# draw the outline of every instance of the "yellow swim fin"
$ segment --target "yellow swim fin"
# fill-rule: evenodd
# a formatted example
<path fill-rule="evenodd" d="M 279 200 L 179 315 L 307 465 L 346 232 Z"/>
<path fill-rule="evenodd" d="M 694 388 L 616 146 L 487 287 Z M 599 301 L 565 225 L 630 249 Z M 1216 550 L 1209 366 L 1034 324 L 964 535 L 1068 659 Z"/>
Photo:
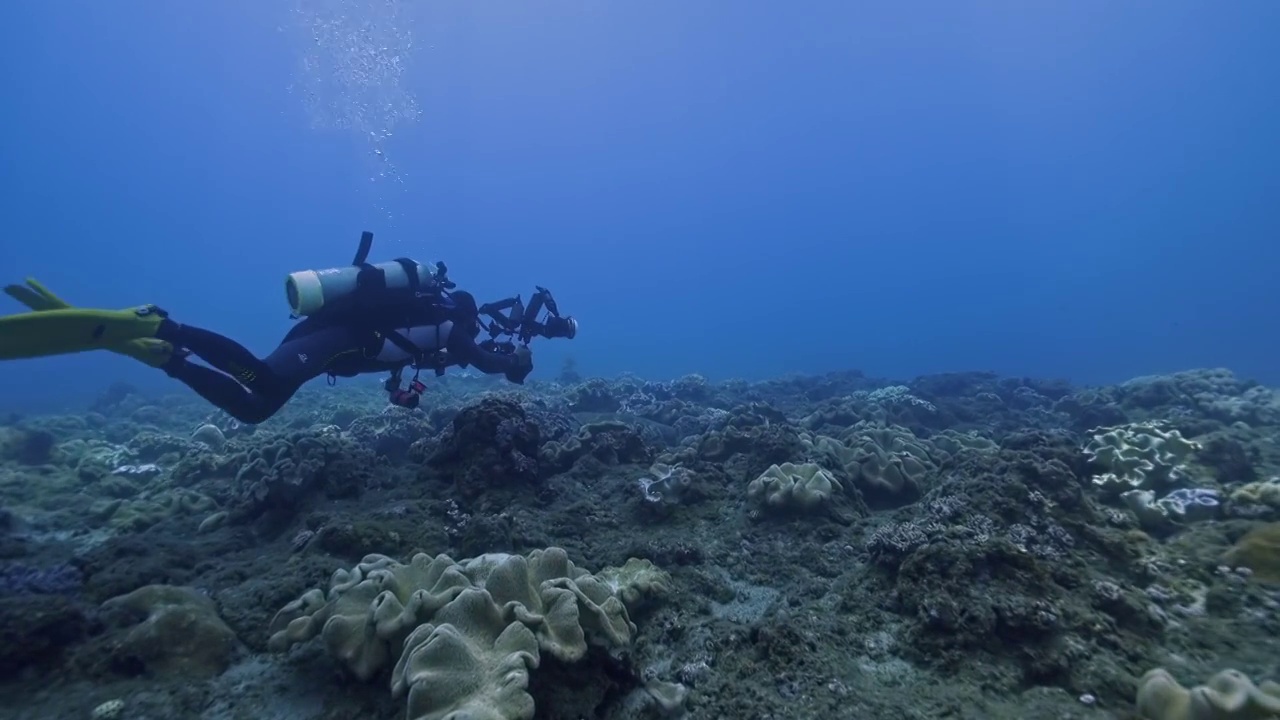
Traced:
<path fill-rule="evenodd" d="M 107 350 L 131 357 L 152 367 L 162 367 L 173 354 L 173 346 L 168 342 L 149 337 L 116 343 L 105 346 Z M 73 308 L 70 304 L 63 300 L 34 278 L 27 278 L 24 285 L 8 285 L 3 288 L 4 293 L 17 300 L 24 305 L 34 311 L 44 311 Z"/>
<path fill-rule="evenodd" d="M 32 310 L 38 311 L 71 308 L 70 304 L 59 298 L 33 278 L 27 278 L 24 285 L 8 285 L 4 287 L 4 292 Z"/>
<path fill-rule="evenodd" d="M 160 368 L 166 364 L 173 355 L 173 346 L 168 342 L 153 338 L 141 338 L 105 348 L 119 354 L 125 355 L 152 367 Z"/>
<path fill-rule="evenodd" d="M 106 349 L 130 340 L 153 337 L 163 317 L 152 305 L 137 308 L 117 311 L 73 308 L 45 310 L 0 317 L 0 359 L 29 358 L 74 353 L 97 349 Z"/>

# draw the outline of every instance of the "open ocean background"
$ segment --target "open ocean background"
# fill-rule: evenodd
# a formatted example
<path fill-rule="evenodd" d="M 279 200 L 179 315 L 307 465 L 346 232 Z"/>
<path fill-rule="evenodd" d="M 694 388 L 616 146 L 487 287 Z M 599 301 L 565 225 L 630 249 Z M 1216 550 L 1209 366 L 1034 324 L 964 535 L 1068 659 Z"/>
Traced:
<path fill-rule="evenodd" d="M 116 308 L 153 301 L 181 320 L 226 333 L 264 355 L 290 327 L 282 280 L 289 271 L 348 263 L 361 230 L 375 231 L 375 261 L 401 255 L 446 261 L 456 282 L 485 301 L 546 285 L 583 326 L 576 341 L 537 344 L 535 378 L 553 378 L 570 352 L 584 375 L 762 377 L 850 368 L 890 377 L 973 369 L 1101 383 L 1193 367 L 1224 366 L 1245 377 L 1279 383 L 1280 128 L 1280 4 L 1274 2 L 1050 3 L 756 3 L 419 3 L 390 0 L 19 2 L 0 7 L 5 111 L 0 117 L 0 196 L 5 224 L 0 260 L 7 283 L 32 275 L 75 304 Z M 81 405 L 113 381 L 181 391 L 162 374 L 106 353 L 8 363 L 0 377 L 0 408 L 36 412 Z"/>

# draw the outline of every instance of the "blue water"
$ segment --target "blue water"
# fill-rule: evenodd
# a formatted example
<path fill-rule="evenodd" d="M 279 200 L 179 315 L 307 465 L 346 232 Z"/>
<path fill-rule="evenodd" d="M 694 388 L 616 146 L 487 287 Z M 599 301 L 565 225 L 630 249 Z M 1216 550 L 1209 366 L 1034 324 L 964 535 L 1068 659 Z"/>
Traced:
<path fill-rule="evenodd" d="M 21 0 L 0 7 L 4 110 L 0 117 L 4 281 L 34 275 L 76 304 L 110 307 L 156 302 L 181 320 L 227 333 L 264 355 L 290 326 L 281 282 L 288 271 L 348 263 L 361 229 L 376 232 L 375 260 L 403 254 L 447 261 L 453 278 L 483 301 L 547 285 L 583 326 L 577 341 L 539 342 L 535 377 L 552 378 L 570 351 L 584 374 L 669 376 L 698 371 L 714 379 L 853 368 L 894 377 L 970 368 L 1100 383 L 1197 366 L 1226 366 L 1245 376 L 1279 383 L 1280 97 L 1280 2 L 889 3 L 779 2 L 416 3 L 387 0 L 44 2 Z M 406 112 L 371 109 L 364 121 L 393 134 L 381 141 L 316 109 L 351 102 L 325 73 L 355 58 L 328 52 L 329 66 L 307 72 L 300 60 L 318 55 L 306 25 L 318 9 L 336 11 L 339 27 L 360 27 L 361 14 L 387 47 L 351 47 L 403 63 L 394 87 L 361 86 Z M 179 390 L 160 373 L 104 353 L 7 363 L 0 371 L 0 405 L 33 410 L 93 393 L 115 379 Z"/>

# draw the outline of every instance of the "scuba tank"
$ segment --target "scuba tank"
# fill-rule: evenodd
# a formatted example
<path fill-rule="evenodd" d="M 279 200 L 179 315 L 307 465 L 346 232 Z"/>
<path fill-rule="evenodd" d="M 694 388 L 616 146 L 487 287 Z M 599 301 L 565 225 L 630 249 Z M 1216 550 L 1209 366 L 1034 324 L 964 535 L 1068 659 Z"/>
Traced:
<path fill-rule="evenodd" d="M 310 316 L 327 307 L 332 307 L 337 301 L 349 298 L 362 305 L 376 306 L 405 295 L 418 296 L 438 293 L 456 285 L 446 279 L 447 268 L 438 261 L 433 267 L 405 258 L 374 264 L 366 263 L 373 239 L 372 232 L 362 232 L 360 244 L 352 264 L 348 266 L 318 270 L 301 270 L 288 275 L 285 282 L 286 299 L 295 318 Z"/>

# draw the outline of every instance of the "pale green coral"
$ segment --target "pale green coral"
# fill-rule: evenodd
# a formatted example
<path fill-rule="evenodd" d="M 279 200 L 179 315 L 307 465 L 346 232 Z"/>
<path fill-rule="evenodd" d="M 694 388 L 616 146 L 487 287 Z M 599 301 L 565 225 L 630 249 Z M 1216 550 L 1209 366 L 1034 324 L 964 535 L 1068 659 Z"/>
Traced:
<path fill-rule="evenodd" d="M 1159 498 L 1152 490 L 1130 490 L 1121 493 L 1119 498 L 1134 514 L 1144 529 L 1155 531 L 1168 529 L 1184 523 L 1209 519 L 1217 516 L 1219 507 L 1215 495 L 1212 503 L 1207 504 L 1192 497 L 1179 497 L 1181 490 Z"/>
<path fill-rule="evenodd" d="M 114 529 L 124 531 L 138 531 L 148 528 L 169 517 L 194 514 L 202 515 L 216 509 L 216 501 L 203 494 L 189 489 L 163 489 L 153 493 L 142 491 L 138 497 L 129 499 L 117 498 L 95 502 L 89 509 L 90 516 L 107 524 Z"/>
<path fill-rule="evenodd" d="M 909 429 L 898 426 L 882 426 L 859 424 L 838 438 L 819 436 L 807 439 L 807 443 L 815 457 L 822 461 L 836 463 L 863 490 L 874 495 L 910 500 L 924 492 L 927 476 L 938 466 L 933 456 L 938 451 L 916 436 Z"/>
<path fill-rule="evenodd" d="M 540 660 L 538 640 L 528 626 L 504 618 L 502 610 L 484 590 L 469 587 L 436 614 L 435 622 L 417 626 L 404 642 L 404 650 L 392 673 L 392 693 L 394 697 L 407 696 L 407 718 L 414 720 L 443 720 L 447 718 L 466 718 L 470 720 L 527 720 L 535 714 L 534 700 L 527 692 L 530 671 L 538 667 Z"/>
<path fill-rule="evenodd" d="M 112 640 L 117 655 L 141 662 L 149 672 L 184 677 L 213 677 L 226 670 L 238 645 L 236 636 L 220 617 L 215 603 L 208 597 L 190 586 L 147 585 L 102 603 L 102 612 L 109 625 L 118 627 L 120 633 Z"/>
<path fill-rule="evenodd" d="M 1257 506 L 1280 510 L 1280 477 L 1272 477 L 1262 481 L 1248 483 L 1234 490 L 1230 495 L 1230 499 L 1233 504 L 1244 506 Z"/>
<path fill-rule="evenodd" d="M 192 434 L 191 438 L 192 440 L 203 444 L 215 452 L 221 452 L 226 445 L 227 441 L 225 436 L 221 429 L 214 425 L 210 424 L 203 424 L 196 429 Z"/>
<path fill-rule="evenodd" d="M 277 652 L 317 636 L 358 677 L 367 680 L 394 661 L 393 692 L 408 696 L 410 720 L 456 717 L 501 720 L 529 719 L 533 714 L 533 701 L 526 691 L 529 671 L 537 667 L 543 651 L 565 663 L 580 660 L 591 645 L 614 651 L 629 646 L 635 629 L 618 591 L 630 588 L 639 595 L 663 584 L 645 566 L 630 563 L 617 571 L 597 576 L 575 566 L 562 548 L 548 548 L 527 555 L 489 554 L 458 562 L 445 555 L 415 555 L 407 565 L 380 555 L 369 555 L 352 570 L 335 572 L 328 595 L 315 588 L 284 607 L 272 621 L 268 647 Z"/>
<path fill-rule="evenodd" d="M 631 558 L 620 568 L 607 568 L 597 573 L 597 577 L 621 600 L 630 612 L 635 613 L 645 601 L 665 598 L 672 590 L 670 576 L 647 559 Z"/>
<path fill-rule="evenodd" d="M 947 429 L 932 435 L 928 441 L 935 451 L 940 451 L 949 456 L 954 456 L 964 451 L 981 452 L 994 452 L 999 450 L 999 445 L 994 441 L 975 432 L 961 432 Z"/>
<path fill-rule="evenodd" d="M 137 454 L 126 447 L 99 440 L 90 440 L 74 439 L 60 444 L 57 449 L 64 461 L 75 469 L 80 478 L 87 482 L 97 481 L 111 474 L 114 469 L 130 463 L 137 458 Z"/>
<path fill-rule="evenodd" d="M 814 463 L 796 464 L 788 462 L 781 465 L 775 464 L 749 483 L 747 490 L 748 497 L 763 502 L 767 507 L 778 510 L 808 510 L 827 503 L 835 492 L 844 490 L 841 484 L 826 470 Z"/>
<path fill-rule="evenodd" d="M 1280 684 L 1266 681 L 1256 686 L 1246 675 L 1234 670 L 1224 670 L 1213 676 L 1208 683 L 1188 689 L 1182 686 L 1165 669 L 1156 669 L 1147 673 L 1140 681 L 1136 701 L 1137 713 L 1146 720 L 1267 720 L 1280 717 Z"/>
<path fill-rule="evenodd" d="M 936 412 L 936 407 L 932 404 L 911 394 L 908 387 L 900 385 L 881 387 L 866 394 L 862 391 L 854 392 L 853 397 L 863 396 L 868 400 L 874 403 L 886 405 L 909 405 L 919 407 L 929 412 Z"/>
<path fill-rule="evenodd" d="M 1116 427 L 1098 428 L 1092 431 L 1092 438 L 1082 450 L 1089 459 L 1103 467 L 1106 471 L 1092 477 L 1093 484 L 1106 494 L 1113 496 L 1132 490 L 1156 490 L 1181 485 L 1189 479 L 1187 464 L 1201 447 L 1198 443 L 1184 438 L 1177 430 L 1167 429 L 1156 423 L 1135 423 Z"/>
<path fill-rule="evenodd" d="M 1227 423 L 1244 422 L 1250 425 L 1274 424 L 1280 420 L 1280 396 L 1272 389 L 1238 377 L 1230 370 L 1222 368 L 1207 368 L 1169 374 L 1135 378 L 1119 386 L 1131 398 L 1136 398 L 1140 406 L 1153 407 L 1175 403 L 1187 407 L 1194 407 L 1202 413 Z"/>

